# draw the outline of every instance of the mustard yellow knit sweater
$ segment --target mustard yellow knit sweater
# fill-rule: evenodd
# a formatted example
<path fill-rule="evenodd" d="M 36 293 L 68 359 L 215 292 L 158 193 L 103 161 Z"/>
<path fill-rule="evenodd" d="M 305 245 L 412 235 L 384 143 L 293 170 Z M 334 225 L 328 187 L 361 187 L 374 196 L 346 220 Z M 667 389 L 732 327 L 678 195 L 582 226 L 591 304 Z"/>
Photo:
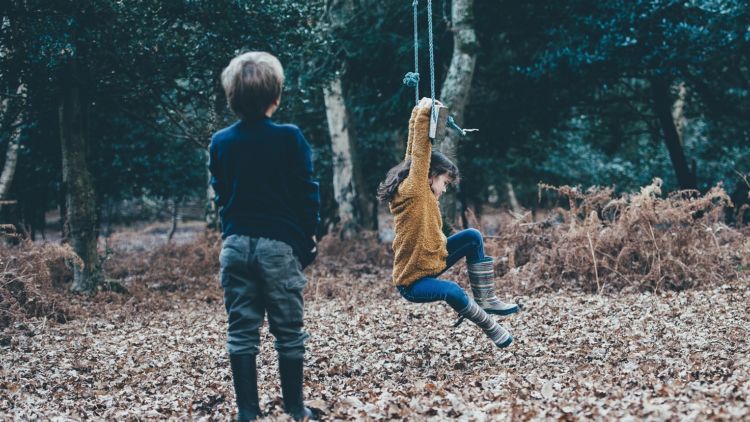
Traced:
<path fill-rule="evenodd" d="M 412 160 L 409 175 L 399 186 L 396 194 L 390 203 L 390 210 L 394 217 L 394 226 L 395 236 L 392 246 L 394 253 L 393 284 L 407 286 L 424 277 L 438 275 L 445 267 L 448 254 L 446 245 L 448 241 L 442 231 L 442 220 L 438 202 L 429 185 L 429 171 L 432 145 L 428 135 L 429 127 L 430 109 L 415 107 L 409 122 L 409 135 L 407 143 L 406 158 Z"/>

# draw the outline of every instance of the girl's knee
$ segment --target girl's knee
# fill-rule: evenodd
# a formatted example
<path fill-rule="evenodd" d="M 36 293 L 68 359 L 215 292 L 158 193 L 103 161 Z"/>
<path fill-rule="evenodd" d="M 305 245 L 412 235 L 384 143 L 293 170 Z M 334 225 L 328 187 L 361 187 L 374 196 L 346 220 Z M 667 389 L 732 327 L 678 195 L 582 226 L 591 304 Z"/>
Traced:
<path fill-rule="evenodd" d="M 466 295 L 465 291 L 459 286 L 457 285 L 453 287 L 448 291 L 448 296 L 451 298 L 460 300 L 468 296 Z"/>
<path fill-rule="evenodd" d="M 468 297 L 465 291 L 456 283 L 452 283 L 452 284 L 446 291 L 446 301 L 450 305 L 455 309 L 461 308 L 465 307 L 468 302 Z"/>
<path fill-rule="evenodd" d="M 483 242 L 483 238 L 482 233 L 478 230 L 474 228 L 468 228 L 470 229 L 466 229 L 467 235 L 478 242 L 479 243 Z"/>

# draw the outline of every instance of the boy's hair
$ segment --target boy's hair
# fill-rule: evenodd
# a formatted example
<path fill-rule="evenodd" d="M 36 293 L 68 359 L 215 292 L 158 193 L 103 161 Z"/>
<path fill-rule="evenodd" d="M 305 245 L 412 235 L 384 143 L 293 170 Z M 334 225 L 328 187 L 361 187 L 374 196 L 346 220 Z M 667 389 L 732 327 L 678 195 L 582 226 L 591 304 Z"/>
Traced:
<path fill-rule="evenodd" d="M 384 181 L 379 184 L 377 191 L 377 199 L 384 203 L 392 201 L 396 194 L 399 186 L 408 176 L 411 164 L 411 158 L 400 163 L 389 170 Z M 460 181 L 460 175 L 457 166 L 441 152 L 432 150 L 431 154 L 429 176 L 438 176 L 442 174 L 448 175 L 451 180 L 451 184 L 458 184 Z"/>
<path fill-rule="evenodd" d="M 222 71 L 221 82 L 230 108 L 242 119 L 251 119 L 263 116 L 271 105 L 280 97 L 284 80 L 284 72 L 281 64 L 275 56 L 265 52 L 246 52 L 232 59 L 227 67 Z"/>

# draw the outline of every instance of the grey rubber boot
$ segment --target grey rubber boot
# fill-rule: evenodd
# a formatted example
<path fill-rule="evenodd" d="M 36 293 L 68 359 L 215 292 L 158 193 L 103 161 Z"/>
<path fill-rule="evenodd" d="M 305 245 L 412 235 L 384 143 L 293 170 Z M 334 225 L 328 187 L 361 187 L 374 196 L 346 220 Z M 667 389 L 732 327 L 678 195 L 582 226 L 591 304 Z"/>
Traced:
<path fill-rule="evenodd" d="M 503 326 L 499 324 L 482 309 L 477 303 L 470 299 L 466 308 L 459 312 L 461 316 L 473 322 L 480 327 L 496 346 L 500 348 L 504 348 L 508 346 L 512 343 L 513 339 L 511 335 Z"/>
<path fill-rule="evenodd" d="M 500 315 L 508 315 L 513 314 L 519 311 L 519 306 L 514 303 L 505 303 L 496 296 L 495 285 L 494 258 L 487 256 L 484 260 L 474 263 L 468 264 L 468 270 L 469 278 L 474 299 L 478 305 L 488 313 Z"/>

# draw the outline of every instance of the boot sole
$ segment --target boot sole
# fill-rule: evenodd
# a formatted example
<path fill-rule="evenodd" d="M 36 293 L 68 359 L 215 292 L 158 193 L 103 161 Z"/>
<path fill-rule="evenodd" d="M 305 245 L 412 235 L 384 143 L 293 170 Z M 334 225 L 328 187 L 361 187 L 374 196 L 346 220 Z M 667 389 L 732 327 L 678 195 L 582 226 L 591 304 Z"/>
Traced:
<path fill-rule="evenodd" d="M 507 310 L 483 309 L 486 313 L 491 314 L 504 316 L 511 315 L 516 313 L 521 309 L 517 306 L 515 307 Z"/>

